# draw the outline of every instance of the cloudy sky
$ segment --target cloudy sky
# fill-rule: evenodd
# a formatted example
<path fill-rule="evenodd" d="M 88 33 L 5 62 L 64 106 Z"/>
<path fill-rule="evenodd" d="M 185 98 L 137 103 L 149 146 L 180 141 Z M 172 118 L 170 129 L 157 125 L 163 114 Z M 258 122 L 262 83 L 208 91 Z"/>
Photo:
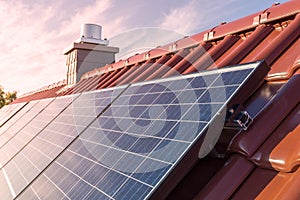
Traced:
<path fill-rule="evenodd" d="M 272 5 L 276 0 L 253 0 L 249 1 L 241 0 L 146 0 L 143 1 L 135 0 L 124 1 L 120 0 L 54 0 L 50 1 L 42 0 L 0 0 L 0 75 L 0 84 L 7 90 L 14 90 L 20 93 L 28 92 L 58 81 L 64 79 L 66 74 L 65 57 L 62 52 L 68 46 L 79 37 L 81 23 L 94 23 L 101 24 L 103 28 L 103 37 L 107 38 L 112 40 L 122 33 L 146 27 L 154 27 L 164 29 L 171 30 L 181 35 L 191 35 L 219 24 L 223 21 L 231 21 L 264 9 Z M 112 42 L 115 46 L 119 39 Z M 288 0 L 280 0 L 281 4 Z M 158 44 L 153 44 L 154 48 Z"/>

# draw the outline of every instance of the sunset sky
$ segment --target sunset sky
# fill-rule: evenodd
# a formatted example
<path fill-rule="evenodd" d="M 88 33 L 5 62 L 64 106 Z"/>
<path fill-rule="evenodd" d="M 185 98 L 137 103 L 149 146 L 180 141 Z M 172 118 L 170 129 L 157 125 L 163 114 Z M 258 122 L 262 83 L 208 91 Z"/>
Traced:
<path fill-rule="evenodd" d="M 14 90 L 20 93 L 28 92 L 64 79 L 66 75 L 65 57 L 62 52 L 67 47 L 79 37 L 81 23 L 92 23 L 101 24 L 103 28 L 103 37 L 110 39 L 130 30 L 146 27 L 156 27 L 171 30 L 181 35 L 191 35 L 217 25 L 224 21 L 231 21 L 264 9 L 271 6 L 276 0 L 253 0 L 249 1 L 241 0 L 152 0 L 143 1 L 133 0 L 128 1 L 116 0 L 87 0 L 83 1 L 65 0 L 55 0 L 51 1 L 39 0 L 14 0 L 10 1 L 2 0 L 0 3 L 0 53 L 0 84 L 7 90 Z M 281 4 L 288 0 L 280 0 Z M 117 46 L 115 41 L 113 46 Z M 153 44 L 154 48 L 158 44 Z"/>

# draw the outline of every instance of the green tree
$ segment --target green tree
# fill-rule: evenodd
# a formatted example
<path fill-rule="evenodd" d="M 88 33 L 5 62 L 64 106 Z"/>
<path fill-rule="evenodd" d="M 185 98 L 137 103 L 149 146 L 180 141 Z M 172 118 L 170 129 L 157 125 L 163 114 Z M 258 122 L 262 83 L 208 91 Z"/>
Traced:
<path fill-rule="evenodd" d="M 5 104 L 5 93 L 3 89 L 4 88 L 0 86 L 0 108 L 2 108 Z"/>
<path fill-rule="evenodd" d="M 2 108 L 4 106 L 9 104 L 14 101 L 17 97 L 17 92 L 15 91 L 11 92 L 7 92 L 5 93 L 3 88 L 4 87 L 0 86 L 0 108 Z"/>
<path fill-rule="evenodd" d="M 15 91 L 13 92 L 6 92 L 5 96 L 6 104 L 6 105 L 14 101 L 17 97 L 17 92 Z"/>

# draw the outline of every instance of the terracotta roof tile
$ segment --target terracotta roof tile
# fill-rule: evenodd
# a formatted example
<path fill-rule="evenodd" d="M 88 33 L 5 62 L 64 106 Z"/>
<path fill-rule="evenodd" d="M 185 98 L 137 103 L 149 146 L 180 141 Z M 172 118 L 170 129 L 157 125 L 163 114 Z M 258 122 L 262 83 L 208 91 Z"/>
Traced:
<path fill-rule="evenodd" d="M 245 158 L 241 156 L 237 155 L 232 155 L 220 170 L 216 174 L 207 184 L 197 195 L 194 199 L 228 199 L 243 182 L 248 175 L 250 174 L 254 167 L 254 164 L 253 164 Z"/>
<path fill-rule="evenodd" d="M 205 187 L 206 185 L 214 176 L 224 165 L 225 161 L 221 159 L 209 157 L 205 157 L 197 162 L 197 163 L 193 168 L 186 176 L 181 183 L 177 185 L 170 195 L 168 197 L 169 200 L 182 199 L 193 199 L 201 189 Z"/>
<path fill-rule="evenodd" d="M 120 70 L 119 68 L 118 70 L 116 70 L 111 72 L 104 78 L 100 81 L 98 81 L 98 84 L 96 88 L 97 89 L 105 88 L 102 86 L 110 80 L 117 75 Z"/>
<path fill-rule="evenodd" d="M 300 94 L 297 87 L 300 83 L 300 75 L 294 75 L 278 92 L 270 101 L 254 120 L 252 126 L 244 133 L 238 135 L 233 141 L 229 147 L 230 151 L 238 152 L 246 156 L 252 156 L 261 144 L 268 138 L 278 125 L 293 109 L 297 105 L 300 100 Z"/>
<path fill-rule="evenodd" d="M 147 79 L 150 75 L 152 75 L 153 72 L 158 71 L 158 69 L 162 67 L 168 60 L 170 60 L 172 55 L 168 54 L 167 55 L 163 55 L 161 58 L 157 59 L 155 63 L 153 65 L 149 66 L 147 66 L 149 67 L 145 66 L 146 67 L 148 68 L 144 68 L 143 67 L 140 69 L 143 69 L 143 73 L 142 73 L 138 76 L 132 81 L 133 83 L 136 82 L 142 81 Z"/>
<path fill-rule="evenodd" d="M 43 90 L 39 92 L 34 93 L 29 95 L 24 96 L 17 99 L 12 103 L 15 104 L 23 102 L 27 102 L 35 100 L 48 98 L 55 97 L 59 94 L 59 91 L 65 86 L 64 84 L 62 85 L 48 89 Z"/>
<path fill-rule="evenodd" d="M 169 76 L 178 75 L 178 74 L 183 72 L 184 71 L 196 61 L 200 57 L 206 53 L 208 49 L 213 45 L 210 44 L 200 44 L 199 46 L 194 48 L 190 53 L 177 63 L 174 67 L 170 66 L 166 66 L 166 67 L 170 67 L 170 70 L 163 75 L 162 78 L 169 77 Z M 171 69 L 172 67 L 172 71 Z"/>
<path fill-rule="evenodd" d="M 298 119 L 296 123 L 298 123 L 297 127 L 294 129 L 274 148 L 269 157 L 269 161 L 274 169 L 281 171 L 288 172 L 290 172 L 299 167 L 300 161 L 300 138 L 299 140 L 300 134 L 300 121 L 299 112 L 300 110 L 298 108 L 298 112 L 296 115 L 289 123 L 291 123 L 291 121 L 296 121 L 296 119 Z"/>
<path fill-rule="evenodd" d="M 116 74 L 113 78 L 108 81 L 109 82 L 107 82 L 103 84 L 106 85 L 102 87 L 112 87 L 118 84 L 116 83 L 123 78 L 122 77 L 122 76 L 127 73 L 130 68 L 127 66 L 125 67 L 124 67 L 120 70 L 118 74 Z"/>
<path fill-rule="evenodd" d="M 215 63 L 206 68 L 204 68 L 209 70 L 211 69 L 225 67 L 220 65 L 219 62 L 221 59 L 222 58 L 228 56 L 231 52 L 234 49 L 242 43 L 242 39 L 237 35 L 227 35 L 216 47 L 211 53 L 211 57 Z"/>
<path fill-rule="evenodd" d="M 272 180 L 278 173 L 278 172 L 272 170 L 268 170 L 259 168 L 255 168 L 239 187 L 231 197 L 230 199 L 236 199 L 234 200 L 245 199 L 256 199 L 256 198 Z"/>
<path fill-rule="evenodd" d="M 280 33 L 280 31 L 275 30 L 273 26 L 271 25 L 269 25 L 273 27 L 273 30 L 257 45 L 252 51 L 248 52 L 248 54 L 239 62 L 244 63 L 246 63 L 252 61 L 256 57 L 258 53 L 263 51 L 265 47 L 273 41 Z"/>
<path fill-rule="evenodd" d="M 258 45 L 271 33 L 274 28 L 272 26 L 268 25 L 259 25 L 248 38 L 245 38 L 243 42 L 236 48 L 232 51 L 231 51 L 229 55 L 225 57 L 220 61 L 218 65 L 221 66 L 227 66 L 232 65 L 238 63 L 245 57 Z"/>
<path fill-rule="evenodd" d="M 299 161 L 300 150 L 298 142 L 300 140 L 296 138 L 299 137 L 300 131 L 300 114 L 299 116 L 300 108 L 299 103 L 296 107 L 281 124 L 268 139 L 258 150 L 252 157 L 252 160 L 258 165 L 265 168 L 275 169 L 279 171 L 289 172 L 296 168 Z"/>
<path fill-rule="evenodd" d="M 120 81 L 121 82 L 127 79 L 127 77 L 131 75 L 131 73 L 133 73 L 136 69 L 137 71 L 137 69 L 140 65 L 141 64 L 137 63 L 136 64 L 128 66 L 125 66 L 129 69 L 125 71 L 119 78 L 115 80 L 114 85 L 120 85 Z"/>
<path fill-rule="evenodd" d="M 286 81 L 267 82 L 266 82 L 249 98 L 244 104 L 245 107 L 247 111 L 251 116 L 256 117 L 261 111 L 266 104 L 274 97 L 284 84 L 288 81 L 284 80 Z"/>
<path fill-rule="evenodd" d="M 150 67 L 154 62 L 152 59 L 148 59 L 146 62 L 142 63 L 141 64 L 134 67 L 126 78 L 125 78 L 118 83 L 119 85 L 131 83 L 133 79 L 139 75 L 140 73 L 141 75 L 143 71 L 141 71 L 141 69 Z"/>
<path fill-rule="evenodd" d="M 293 41 L 299 37 L 300 29 L 300 15 L 297 15 L 293 21 L 268 45 L 259 53 L 254 57 L 254 60 L 260 60 L 264 59 L 269 65 L 273 64 L 273 63 L 284 50 L 291 45 Z M 281 72 L 283 72 L 279 70 L 281 69 L 273 68 L 269 74 L 277 73 Z M 273 50 L 276 49 L 276 51 Z"/>
<path fill-rule="evenodd" d="M 62 96 L 67 95 L 74 94 L 80 92 L 83 87 L 92 79 L 90 78 L 82 80 L 78 83 L 79 84 L 73 85 L 73 87 L 68 88 L 62 95 Z"/>
<path fill-rule="evenodd" d="M 152 75 L 151 75 L 145 79 L 147 80 L 150 80 L 160 78 L 164 76 L 169 70 L 175 66 L 186 56 L 190 53 L 190 51 L 186 49 L 182 49 L 184 50 L 181 50 L 174 55 L 165 63 L 161 66 L 155 71 L 152 71 Z"/>
<path fill-rule="evenodd" d="M 95 90 L 98 83 L 98 81 L 99 77 L 97 76 L 91 77 L 91 80 L 86 84 L 85 85 L 81 90 L 81 92 Z"/>
<path fill-rule="evenodd" d="M 276 69 L 282 73 L 281 75 L 279 73 L 279 76 L 275 74 L 272 76 L 273 75 L 269 74 L 268 80 L 273 80 L 280 76 L 284 77 L 285 78 L 290 78 L 293 74 L 299 67 L 296 63 L 298 59 L 300 50 L 300 39 L 298 38 L 279 58 L 275 61 L 273 65 L 273 69 Z"/>
<path fill-rule="evenodd" d="M 257 200 L 272 199 L 276 200 L 283 199 L 290 200 L 292 199 L 297 200 L 295 199 L 300 199 L 299 184 L 300 186 L 300 169 L 299 169 L 293 173 L 287 173 L 281 172 L 276 175 L 264 189 L 256 198 Z"/>

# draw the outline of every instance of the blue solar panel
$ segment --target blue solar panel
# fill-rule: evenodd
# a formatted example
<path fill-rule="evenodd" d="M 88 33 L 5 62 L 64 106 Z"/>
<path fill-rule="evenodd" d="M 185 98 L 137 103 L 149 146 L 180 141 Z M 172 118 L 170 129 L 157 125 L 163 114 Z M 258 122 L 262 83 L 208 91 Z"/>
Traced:
<path fill-rule="evenodd" d="M 13 105 L 7 105 L 3 107 L 0 109 L 0 119 L 5 116 L 5 114 L 9 112 L 13 107 Z"/>
<path fill-rule="evenodd" d="M 15 193 L 11 191 L 21 189 L 22 184 L 25 184 L 24 179 L 18 176 L 21 172 L 19 167 L 23 166 L 28 167 L 33 166 L 30 159 L 19 160 L 18 162 L 14 162 L 14 158 L 20 153 L 22 156 L 23 152 L 21 152 L 28 143 L 56 117 L 60 114 L 60 113 L 67 105 L 71 103 L 76 96 L 72 95 L 74 96 L 63 97 L 55 99 L 48 99 L 40 101 L 35 108 L 28 112 L 28 116 L 24 115 L 18 122 L 19 126 L 10 130 L 9 128 L 2 136 L 4 135 L 8 137 L 3 137 L 5 141 L 0 149 L 1 158 L 0 156 L 1 172 L 5 178 L 0 180 L 2 186 L 7 183 L 11 192 L 1 190 L 1 196 L 5 199 L 11 199 Z M 43 160 L 39 161 L 43 163 Z M 31 175 L 29 172 L 27 175 Z M 35 159 L 34 157 L 31 159 Z M 10 180 L 10 182 L 6 181 Z"/>
<path fill-rule="evenodd" d="M 92 124 L 85 129 L 81 135 L 77 138 L 48 166 L 46 170 L 42 173 L 19 195 L 18 199 L 40 198 L 45 199 L 61 198 L 92 199 L 142 199 L 150 197 L 166 178 L 192 146 L 203 134 L 211 123 L 225 107 L 239 89 L 254 72 L 259 63 L 247 65 L 172 78 L 130 85 Z"/>
<path fill-rule="evenodd" d="M 20 151 L 15 151 L 13 157 L 8 160 L 1 162 L 4 166 L 1 171 L 6 173 L 7 179 L 0 179 L 0 182 L 11 186 L 11 190 L 2 190 L 0 195 L 4 197 L 10 198 L 21 192 L 24 188 L 50 164 L 77 136 L 100 114 L 123 89 L 122 87 L 118 90 L 106 90 L 94 92 L 90 92 L 83 94 L 76 98 L 76 96 L 60 98 L 53 101 L 42 113 L 47 113 L 51 112 L 51 107 L 60 108 L 65 108 L 62 112 L 43 128 L 34 135 L 27 140 L 27 143 L 22 142 Z M 22 133 L 16 137 L 18 141 L 23 138 L 26 133 Z M 27 125 L 23 130 L 29 127 L 31 130 L 32 126 Z M 66 107 L 73 99 L 76 99 L 67 107 Z M 38 117 L 42 118 L 38 116 L 33 120 L 36 121 Z M 51 114 L 57 113 L 54 110 Z M 16 145 L 16 141 L 14 143 L 10 145 Z M 2 151 L 10 150 L 6 148 Z"/>
<path fill-rule="evenodd" d="M 0 154 L 1 152 L 0 163 L 3 165 L 11 159 L 19 150 L 23 148 L 24 145 L 36 134 L 49 122 L 49 118 L 45 118 L 50 115 L 50 114 L 51 106 L 45 111 L 41 113 L 40 112 L 51 103 L 54 99 L 47 99 L 41 101 L 32 109 L 25 115 L 13 126 L 12 126 L 3 133 L 1 134 L 0 139 Z"/>
<path fill-rule="evenodd" d="M 18 103 L 20 104 L 16 104 L 8 105 L 1 109 L 2 112 L 0 112 L 0 127 L 2 126 L 11 118 L 18 112 L 27 104 L 25 103 Z"/>
<path fill-rule="evenodd" d="M 31 102 L 30 102 L 17 113 L 16 113 L 14 117 L 9 120 L 4 124 L 0 128 L 0 138 L 2 134 L 17 123 L 18 121 L 19 120 L 28 112 L 33 108 L 35 107 L 38 102 L 39 101 L 33 101 Z M 1 138 L 0 140 L 1 142 Z"/>

